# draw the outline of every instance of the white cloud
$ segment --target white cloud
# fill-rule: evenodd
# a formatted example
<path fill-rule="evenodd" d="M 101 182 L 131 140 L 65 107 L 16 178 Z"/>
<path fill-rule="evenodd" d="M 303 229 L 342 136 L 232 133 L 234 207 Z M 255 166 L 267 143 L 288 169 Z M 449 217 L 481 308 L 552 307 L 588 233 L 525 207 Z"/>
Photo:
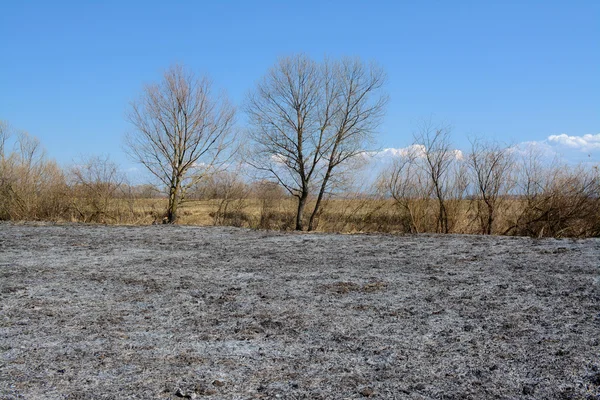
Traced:
<path fill-rule="evenodd" d="M 409 156 L 413 156 L 417 158 L 424 158 L 426 149 L 424 145 L 414 144 L 409 146 L 400 148 L 386 148 L 380 151 L 370 152 L 366 153 L 366 157 L 371 159 L 380 161 L 383 160 L 392 160 L 396 158 L 400 158 Z M 454 158 L 461 161 L 464 157 L 463 151 L 457 149 L 450 151 L 454 154 Z"/>
<path fill-rule="evenodd" d="M 405 157 L 409 155 L 415 155 L 418 157 L 423 157 L 425 154 L 425 146 L 416 144 L 414 144 L 409 146 L 401 148 L 386 148 L 380 151 L 369 152 L 365 154 L 368 158 L 381 159 L 387 159 L 392 158 Z"/>
<path fill-rule="evenodd" d="M 563 134 L 557 135 L 549 135 L 546 139 L 539 141 L 522 142 L 513 147 L 513 151 L 520 155 L 524 155 L 532 151 L 548 160 L 554 159 L 569 163 L 569 164 L 588 163 L 592 165 L 597 165 L 600 160 L 600 134 L 589 134 L 578 136 Z"/>
<path fill-rule="evenodd" d="M 510 147 L 509 151 L 515 154 L 522 156 L 529 154 L 533 152 L 540 155 L 545 157 L 550 158 L 557 156 L 558 154 L 555 148 L 549 144 L 547 140 L 542 141 L 532 141 L 522 142 Z"/>
<path fill-rule="evenodd" d="M 588 134 L 580 136 L 571 136 L 563 133 L 558 135 L 552 135 L 547 138 L 547 140 L 549 143 L 567 147 L 573 149 L 579 150 L 588 153 L 596 150 L 600 150 L 600 134 Z"/>
<path fill-rule="evenodd" d="M 579 136 L 563 134 L 550 135 L 543 140 L 522 142 L 510 147 L 510 151 L 520 156 L 534 152 L 540 156 L 547 160 L 558 159 L 572 164 L 583 163 L 590 163 L 597 164 L 600 160 L 600 134 L 588 134 Z M 418 158 L 424 157 L 425 148 L 421 145 L 410 145 L 410 146 L 398 148 L 386 148 L 380 151 L 366 153 L 365 157 L 372 163 L 373 167 L 389 165 L 396 159 L 407 156 L 412 154 Z M 458 160 L 463 160 L 466 155 L 465 150 L 453 149 L 454 157 Z"/>

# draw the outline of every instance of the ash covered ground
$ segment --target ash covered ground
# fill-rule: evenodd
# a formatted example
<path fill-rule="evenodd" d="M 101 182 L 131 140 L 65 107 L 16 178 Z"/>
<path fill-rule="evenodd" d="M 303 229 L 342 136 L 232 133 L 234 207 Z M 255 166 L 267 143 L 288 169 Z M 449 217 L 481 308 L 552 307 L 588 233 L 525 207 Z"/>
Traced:
<path fill-rule="evenodd" d="M 168 399 L 191 398 L 236 399 L 362 399 L 600 399 L 600 239 L 566 240 L 446 235 L 353 235 L 276 233 L 217 227 L 154 226 L 138 227 L 0 224 L 0 399 Z"/>

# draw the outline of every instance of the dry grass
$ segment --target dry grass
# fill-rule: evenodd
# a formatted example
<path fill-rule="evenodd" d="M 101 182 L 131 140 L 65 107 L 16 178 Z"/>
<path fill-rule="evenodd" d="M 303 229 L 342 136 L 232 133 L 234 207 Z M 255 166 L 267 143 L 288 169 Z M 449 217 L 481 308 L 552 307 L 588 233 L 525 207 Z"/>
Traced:
<path fill-rule="evenodd" d="M 341 198 L 326 200 L 317 218 L 317 232 L 357 233 L 435 233 L 437 229 L 436 218 L 436 203 L 432 200 L 415 200 L 413 206 L 420 214 L 411 218 L 406 209 L 400 207 L 392 199 L 362 198 Z M 566 237 L 586 237 L 600 235 L 600 212 L 596 211 L 593 203 L 599 199 L 591 199 L 586 207 L 568 208 L 568 198 L 531 204 L 525 199 L 506 199 L 494 222 L 493 234 Z M 178 225 L 231 226 L 267 230 L 290 231 L 294 229 L 297 201 L 293 198 L 264 199 L 249 197 L 238 199 L 227 200 L 219 199 L 186 201 L 179 209 Z M 82 199 L 73 198 L 63 201 L 67 203 L 63 212 L 46 218 L 22 218 L 26 220 L 46 220 L 62 222 L 74 222 L 137 225 L 162 224 L 168 199 L 158 198 L 112 198 L 101 210 Z M 449 201 L 450 233 L 481 234 L 476 208 L 471 200 Z M 549 208 L 545 215 L 541 205 Z M 311 209 L 313 202 L 309 201 L 307 209 Z M 560 216 L 570 216 L 563 221 Z"/>
<path fill-rule="evenodd" d="M 224 206 L 224 200 L 219 199 L 186 201 L 180 209 L 178 224 L 185 225 L 211 226 L 215 225 L 286 231 L 293 230 L 296 207 L 295 198 L 285 198 L 266 201 L 256 198 L 229 200 Z M 409 215 L 392 200 L 372 199 L 335 199 L 326 201 L 318 218 L 317 232 L 362 233 L 405 233 L 414 232 Z M 107 212 L 110 216 L 94 222 L 143 225 L 157 223 L 161 223 L 167 203 L 167 199 L 137 199 L 133 200 L 115 199 Z M 525 224 L 523 214 L 527 206 L 525 199 L 511 199 L 506 201 L 496 217 L 493 233 L 541 236 L 561 236 L 549 230 L 544 235 L 544 226 L 550 223 L 545 221 L 536 221 L 536 225 L 525 225 L 532 231 L 518 230 L 518 224 Z M 481 233 L 474 205 L 469 199 L 449 203 L 451 212 L 451 233 L 475 234 Z M 562 232 L 564 236 L 593 236 L 593 228 L 599 216 L 592 216 L 586 220 L 573 218 Z M 421 200 L 419 206 L 424 212 L 418 221 L 419 233 L 436 232 L 435 210 L 436 204 L 432 201 Z M 67 221 L 82 222 L 75 213 Z"/>

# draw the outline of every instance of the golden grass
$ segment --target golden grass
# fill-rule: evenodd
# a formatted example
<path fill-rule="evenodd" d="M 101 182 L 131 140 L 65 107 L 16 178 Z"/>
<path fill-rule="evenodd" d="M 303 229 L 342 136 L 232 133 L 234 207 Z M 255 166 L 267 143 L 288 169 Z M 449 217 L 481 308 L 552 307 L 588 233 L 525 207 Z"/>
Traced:
<path fill-rule="evenodd" d="M 414 200 L 411 204 L 412 218 L 406 208 L 399 207 L 392 199 L 352 198 L 354 199 L 331 199 L 323 203 L 317 219 L 317 231 L 347 233 L 372 232 L 397 233 L 414 233 L 437 232 L 437 203 L 433 200 Z M 297 201 L 293 198 L 283 198 L 269 199 L 248 198 L 225 201 L 221 199 L 187 201 L 179 208 L 178 224 L 203 226 L 224 225 L 256 229 L 289 230 L 294 229 Z M 99 215 L 92 210 L 84 214 L 95 216 L 87 220 L 72 211 L 70 221 L 144 225 L 162 222 L 167 205 L 167 199 L 158 198 L 129 200 L 123 199 L 112 199 L 110 205 Z M 468 199 L 448 202 L 451 233 L 481 234 L 481 229 L 473 202 Z M 493 234 L 503 234 L 518 221 L 525 206 L 524 200 L 514 199 L 506 199 L 498 210 L 493 229 Z M 315 203 L 309 200 L 304 217 L 306 224 Z"/>

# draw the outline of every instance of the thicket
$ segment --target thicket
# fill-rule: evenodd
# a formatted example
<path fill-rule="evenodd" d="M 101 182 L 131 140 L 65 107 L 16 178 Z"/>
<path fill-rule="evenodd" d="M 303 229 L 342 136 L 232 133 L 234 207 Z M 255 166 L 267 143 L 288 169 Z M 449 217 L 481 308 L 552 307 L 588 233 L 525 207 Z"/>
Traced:
<path fill-rule="evenodd" d="M 380 172 L 376 181 L 368 190 L 335 192 L 328 195 L 313 223 L 318 231 L 333 232 L 467 233 L 509 235 L 527 235 L 537 237 L 579 237 L 600 236 L 600 173 L 597 165 L 571 165 L 548 160 L 534 148 L 511 147 L 475 139 L 469 152 L 463 153 L 453 148 L 447 128 L 426 126 L 416 135 L 414 144 L 396 157 L 392 165 Z M 118 166 L 106 157 L 93 156 L 78 160 L 69 168 L 61 168 L 48 157 L 37 139 L 23 132 L 13 132 L 5 122 L 0 127 L 0 220 L 23 221 L 62 221 L 117 224 L 139 224 L 162 223 L 166 212 L 168 196 L 151 185 L 131 185 Z M 226 225 L 259 229 L 292 230 L 296 227 L 296 201 L 278 183 L 266 180 L 250 181 L 245 176 L 243 167 L 238 167 L 212 173 L 192 187 L 181 210 L 180 223 Z M 316 193 L 311 193 L 307 204 L 316 201 Z"/>

